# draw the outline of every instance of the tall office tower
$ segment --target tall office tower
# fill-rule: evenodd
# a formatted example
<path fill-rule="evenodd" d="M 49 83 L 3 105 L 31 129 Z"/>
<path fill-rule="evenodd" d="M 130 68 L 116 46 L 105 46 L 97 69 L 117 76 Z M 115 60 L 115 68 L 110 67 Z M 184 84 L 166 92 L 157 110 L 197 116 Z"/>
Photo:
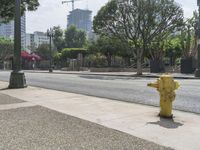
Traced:
<path fill-rule="evenodd" d="M 71 26 L 69 25 L 74 25 L 79 29 L 80 29 L 84 30 L 87 34 L 88 36 L 91 33 L 92 29 L 92 11 L 88 10 L 74 9 L 76 10 L 71 11 L 69 15 L 68 16 L 67 21 L 68 19 L 67 27 Z"/>
<path fill-rule="evenodd" d="M 6 23 L 0 23 L 0 37 L 2 37 L 14 39 L 14 21 L 9 21 L 11 22 L 4 24 Z M 26 19 L 25 15 L 21 17 L 21 40 L 22 48 L 25 48 L 26 44 Z"/>
<path fill-rule="evenodd" d="M 21 16 L 21 38 L 22 48 L 24 48 L 25 50 L 26 46 L 26 17 L 25 14 L 22 18 Z"/>

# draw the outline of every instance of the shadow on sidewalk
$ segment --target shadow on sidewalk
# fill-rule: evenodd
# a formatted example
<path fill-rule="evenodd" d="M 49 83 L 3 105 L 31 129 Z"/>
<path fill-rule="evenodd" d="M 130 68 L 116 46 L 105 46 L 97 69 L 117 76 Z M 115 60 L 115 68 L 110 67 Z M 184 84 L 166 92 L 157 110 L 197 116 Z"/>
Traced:
<path fill-rule="evenodd" d="M 171 119 L 161 118 L 160 116 L 160 120 L 156 122 L 149 122 L 146 124 L 158 125 L 164 128 L 173 129 L 175 129 L 179 127 L 184 125 L 184 124 L 177 122 L 175 122 L 173 118 Z"/>
<path fill-rule="evenodd" d="M 3 88 L 0 88 L 0 91 L 9 90 L 9 88 L 7 87 Z"/>

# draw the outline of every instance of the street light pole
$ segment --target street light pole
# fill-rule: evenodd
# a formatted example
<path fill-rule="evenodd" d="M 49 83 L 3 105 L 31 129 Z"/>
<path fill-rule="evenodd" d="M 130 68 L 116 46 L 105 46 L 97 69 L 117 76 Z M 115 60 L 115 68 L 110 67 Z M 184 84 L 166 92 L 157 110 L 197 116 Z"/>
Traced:
<path fill-rule="evenodd" d="M 198 9 L 199 13 L 198 24 L 198 33 L 197 31 L 198 35 L 198 45 L 197 60 L 197 68 L 195 72 L 195 77 L 200 77 L 200 0 L 197 0 Z"/>
<path fill-rule="evenodd" d="M 21 69 L 21 7 L 21 0 L 15 0 L 15 19 L 14 24 L 15 26 L 14 31 L 15 29 L 14 36 L 14 52 L 13 67 L 13 71 L 11 73 L 9 85 L 9 88 L 23 88 L 27 87 L 26 82 L 25 76 L 23 71 Z"/>
<path fill-rule="evenodd" d="M 50 30 L 47 30 L 47 35 L 49 38 L 50 42 L 49 43 L 50 57 L 50 65 L 49 72 L 53 72 L 52 61 L 52 39 L 54 35 L 53 30 L 51 27 Z"/>

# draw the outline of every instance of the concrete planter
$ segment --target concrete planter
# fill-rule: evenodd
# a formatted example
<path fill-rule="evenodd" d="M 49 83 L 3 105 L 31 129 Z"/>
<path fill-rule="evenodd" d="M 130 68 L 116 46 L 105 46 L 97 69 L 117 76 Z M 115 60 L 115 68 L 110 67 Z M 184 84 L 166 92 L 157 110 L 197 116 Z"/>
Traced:
<path fill-rule="evenodd" d="M 194 73 L 195 69 L 196 69 L 195 65 L 195 61 L 194 58 L 190 57 L 192 58 L 181 59 L 181 73 L 190 74 Z"/>
<path fill-rule="evenodd" d="M 157 60 L 151 60 L 150 63 L 150 72 L 153 73 L 160 73 L 165 72 L 165 66 L 163 61 Z"/>

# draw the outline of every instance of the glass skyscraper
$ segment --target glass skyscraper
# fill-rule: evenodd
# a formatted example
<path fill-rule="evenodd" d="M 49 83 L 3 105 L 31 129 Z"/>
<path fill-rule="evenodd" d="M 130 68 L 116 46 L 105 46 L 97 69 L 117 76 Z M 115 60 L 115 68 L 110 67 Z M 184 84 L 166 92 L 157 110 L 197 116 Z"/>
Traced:
<path fill-rule="evenodd" d="M 69 25 L 74 25 L 79 29 L 85 30 L 84 31 L 88 34 L 90 34 L 92 30 L 92 11 L 88 10 L 76 9 L 72 11 L 71 11 L 69 15 L 68 16 L 67 21 L 68 19 L 67 27 L 71 26 Z"/>
<path fill-rule="evenodd" d="M 4 24 L 6 23 L 0 23 L 0 37 L 2 37 L 14 39 L 14 21 L 9 21 L 11 22 Z M 25 15 L 21 17 L 21 40 L 22 48 L 25 48 L 26 44 L 26 19 Z"/>

